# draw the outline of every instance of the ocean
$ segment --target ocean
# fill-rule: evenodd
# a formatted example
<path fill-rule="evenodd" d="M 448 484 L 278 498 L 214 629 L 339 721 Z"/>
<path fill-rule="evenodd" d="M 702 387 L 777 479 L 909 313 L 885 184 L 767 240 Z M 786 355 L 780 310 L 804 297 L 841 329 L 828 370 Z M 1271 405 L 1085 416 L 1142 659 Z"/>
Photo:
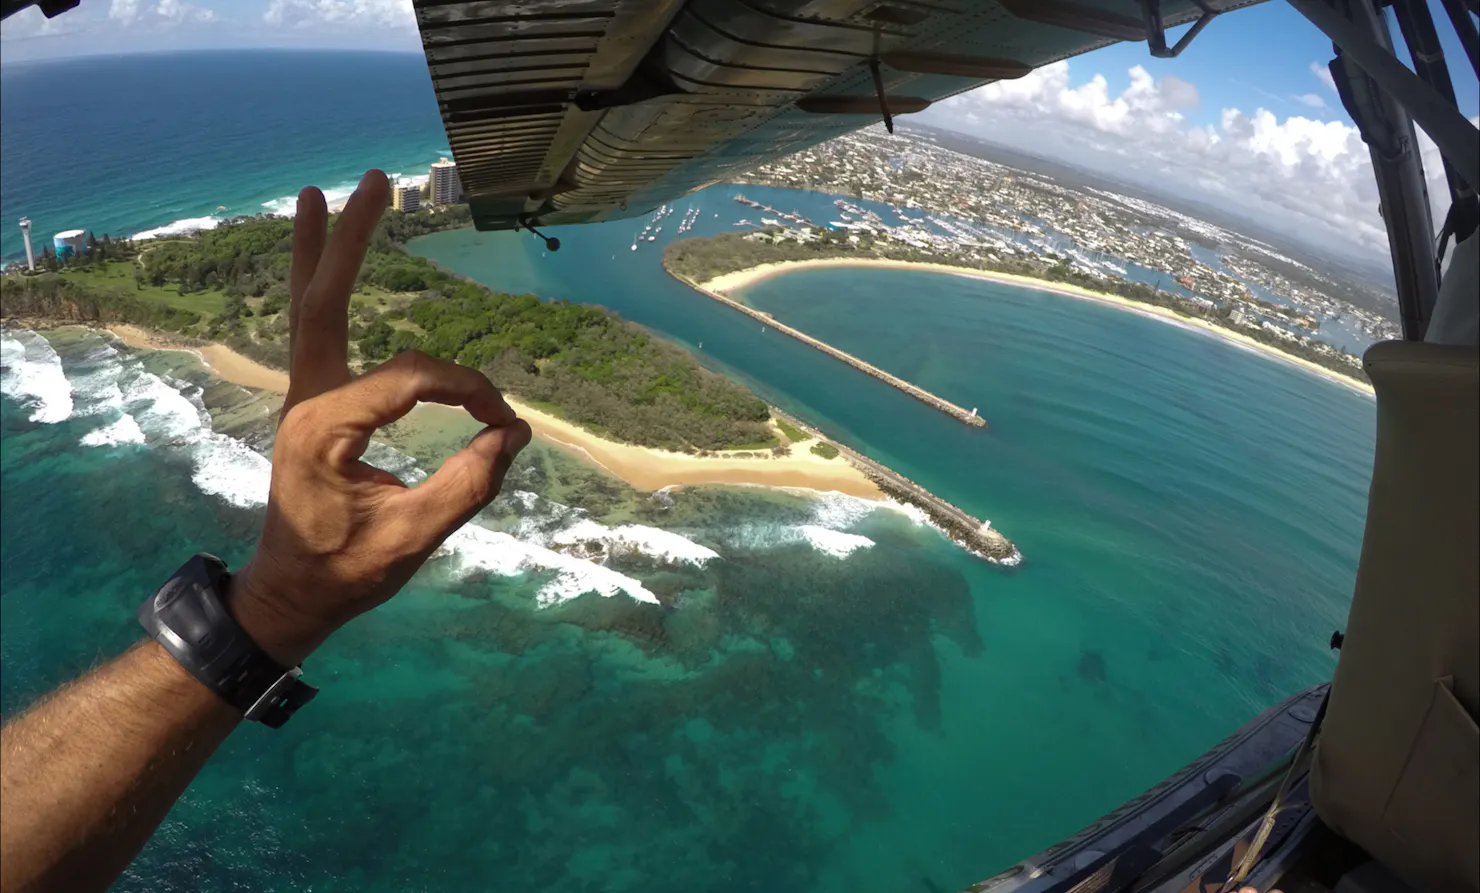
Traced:
<path fill-rule="evenodd" d="M 0 91 L 6 125 L 0 133 L 0 220 L 0 259 L 25 257 L 16 218 L 30 216 L 36 252 L 56 232 L 76 227 L 114 236 L 159 236 L 197 229 L 243 214 L 291 212 L 297 191 L 309 183 L 321 186 L 330 202 L 347 197 L 367 167 L 377 166 L 392 174 L 425 177 L 431 163 L 450 153 L 423 58 L 414 54 L 230 50 L 213 52 L 89 58 L 5 66 Z"/>
<path fill-rule="evenodd" d="M 647 219 L 556 231 L 564 247 L 552 255 L 528 235 L 448 232 L 418 240 L 411 249 L 495 287 L 601 304 L 694 350 L 701 361 L 997 526 L 1020 546 L 1026 561 L 1008 570 L 970 556 L 907 513 L 842 499 L 701 486 L 652 500 L 535 450 L 482 525 L 429 565 L 400 598 L 345 628 L 305 668 L 324 693 L 280 732 L 246 727 L 231 737 L 118 886 L 118 890 L 473 890 L 937 891 L 959 889 L 1047 846 L 1160 780 L 1266 706 L 1332 673 L 1328 634 L 1344 624 L 1358 554 L 1372 454 L 1373 401 L 1338 385 L 1190 330 L 1073 298 L 955 277 L 877 270 L 815 270 L 762 281 L 744 293 L 755 306 L 985 416 L 988 429 L 972 429 L 675 283 L 659 267 L 661 248 L 691 206 L 702 236 L 752 214 L 731 200 L 736 192 L 817 219 L 833 199 L 782 190 L 716 188 L 677 203 L 654 242 L 634 242 Z M 222 388 L 156 354 L 140 360 L 94 334 L 5 333 L 0 421 L 0 706 L 5 715 L 135 639 L 132 608 L 192 550 L 208 549 L 238 563 L 249 554 L 261 511 L 265 464 L 203 414 Z M 153 100 L 200 122 L 184 163 L 179 138 L 116 116 L 105 144 L 82 128 L 93 104 L 66 94 L 16 110 L 6 69 L 4 215 L 114 231 L 164 227 L 220 204 L 258 207 L 307 183 L 346 183 L 359 168 L 434 160 L 441 131 L 410 133 L 431 93 L 405 57 L 326 54 L 89 60 L 86 79 L 119 83 L 152 70 Z M 51 144 L 64 131 L 74 158 L 102 156 L 127 143 L 127 185 L 19 187 L 11 140 Z M 201 99 L 198 85 L 243 67 L 296 89 L 279 103 L 265 86 L 232 103 Z M 605 564 L 552 551 L 576 529 L 606 542 Z M 342 137 L 355 123 L 397 136 L 380 147 Z M 235 150 L 261 170 L 255 177 L 211 159 Z M 405 83 L 363 104 L 365 77 Z M 383 453 L 380 461 L 415 476 L 409 459 Z M 51 82 L 70 66 L 39 66 Z"/>

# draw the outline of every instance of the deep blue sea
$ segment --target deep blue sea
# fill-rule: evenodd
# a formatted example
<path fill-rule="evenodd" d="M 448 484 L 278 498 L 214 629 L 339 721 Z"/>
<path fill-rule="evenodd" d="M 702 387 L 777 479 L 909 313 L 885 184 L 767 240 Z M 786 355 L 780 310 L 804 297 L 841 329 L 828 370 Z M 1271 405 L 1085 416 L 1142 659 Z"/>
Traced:
<path fill-rule="evenodd" d="M 1071 833 L 1181 766 L 1264 707 L 1331 674 L 1328 634 L 1344 624 L 1361 535 L 1373 432 L 1373 401 L 1343 387 L 1178 326 L 1058 295 L 927 273 L 834 270 L 789 274 L 750 287 L 743 297 L 792 324 L 986 416 L 989 429 L 974 430 L 671 281 L 658 258 L 685 210 L 700 210 L 695 234 L 715 233 L 748 214 L 726 186 L 676 203 L 656 241 L 633 244 L 646 219 L 557 231 L 565 247 L 553 256 L 527 235 L 448 232 L 416 241 L 413 250 L 496 287 L 601 304 L 694 350 L 701 360 L 1004 530 L 1027 557 L 1016 570 L 989 566 L 904 514 L 840 499 L 694 487 L 626 532 L 649 551 L 563 565 L 548 549 L 602 488 L 551 496 L 545 466 L 528 465 L 486 523 L 389 605 L 345 628 L 306 668 L 324 693 L 281 732 L 243 728 L 204 772 L 118 890 L 946 891 L 983 878 Z M 193 549 L 244 559 L 260 519 L 261 459 L 208 427 L 198 381 L 128 355 L 95 335 L 6 333 L 0 436 L 0 704 L 6 714 L 134 639 L 133 607 Z M 445 149 L 422 64 L 415 56 L 262 53 L 113 59 L 4 72 L 4 218 L 30 214 L 39 233 L 70 226 L 139 232 L 227 208 L 253 210 L 310 182 L 334 187 L 371 165 L 410 173 Z M 745 187 L 745 195 L 816 218 L 830 212 L 831 197 Z M 136 84 L 121 109 L 46 88 L 58 82 Z M 73 180 L 35 182 L 51 146 L 79 168 Z"/>
<path fill-rule="evenodd" d="M 429 164 L 449 153 L 423 57 L 413 54 L 236 51 L 92 58 L 5 66 L 0 95 L 6 125 L 0 132 L 0 259 L 24 257 L 17 218 L 30 216 L 36 250 L 56 232 L 79 227 L 101 235 L 168 234 L 239 215 L 291 210 L 297 191 L 310 182 L 323 188 L 330 199 L 346 197 L 367 167 L 377 166 L 392 174 L 425 175 Z"/>

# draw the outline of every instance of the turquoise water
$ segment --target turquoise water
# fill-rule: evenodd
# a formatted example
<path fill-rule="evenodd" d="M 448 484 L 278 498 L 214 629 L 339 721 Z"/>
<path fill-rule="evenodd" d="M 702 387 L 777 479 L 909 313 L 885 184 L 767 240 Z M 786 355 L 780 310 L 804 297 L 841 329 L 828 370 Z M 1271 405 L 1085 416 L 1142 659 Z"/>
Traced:
<path fill-rule="evenodd" d="M 958 570 L 971 591 L 984 652 L 970 659 L 940 647 L 942 730 L 930 735 L 897 725 L 895 739 L 907 742 L 879 777 L 894 795 L 890 822 L 850 838 L 857 883 L 895 890 L 905 882 L 903 846 L 959 881 L 969 862 L 1003 864 L 1043 846 L 1153 783 L 1283 694 L 1329 675 L 1333 664 L 1324 642 L 1344 618 L 1358 550 L 1371 457 L 1372 402 L 1344 387 L 1177 326 L 1072 298 L 953 277 L 878 271 L 811 271 L 770 279 L 744 293 L 756 306 L 987 417 L 988 431 L 973 430 L 673 282 L 646 251 L 610 254 L 641 225 L 613 223 L 594 231 L 568 231 L 558 257 L 508 234 L 443 233 L 420 240 L 412 249 L 493 286 L 598 302 L 696 348 L 707 363 L 743 378 L 768 398 L 996 525 L 1016 541 L 1028 559 L 1018 572 L 1005 573 L 963 558 Z M 744 193 L 786 211 L 826 199 L 747 187 Z M 701 197 L 706 222 L 728 200 Z"/>
<path fill-rule="evenodd" d="M 528 547 L 488 534 L 433 562 L 401 598 L 344 629 L 307 667 L 324 694 L 280 733 L 245 727 L 205 770 L 119 890 L 508 890 L 941 891 L 972 883 L 1062 837 L 1168 774 L 1269 703 L 1332 672 L 1326 637 L 1343 623 L 1358 551 L 1371 453 L 1373 402 L 1331 383 L 1178 327 L 1069 298 L 944 276 L 822 270 L 772 279 L 745 293 L 758 307 L 986 416 L 986 432 L 969 428 L 676 284 L 659 269 L 660 240 L 630 249 L 641 220 L 559 232 L 565 248 L 549 256 L 528 236 L 455 232 L 420 239 L 414 250 L 497 287 L 599 303 L 693 348 L 704 361 L 992 523 L 1017 541 L 1027 561 L 1011 572 L 978 561 L 904 515 L 855 503 L 718 488 L 681 490 L 670 508 L 593 478 L 559 489 L 570 470 L 530 453 L 479 530 L 517 532 Z M 134 640 L 133 607 L 193 549 L 244 559 L 260 521 L 261 460 L 206 427 L 200 380 L 125 356 L 95 336 L 6 334 L 0 420 L 0 710 L 6 714 Z M 124 193 L 24 192 L 11 170 L 14 83 L 6 69 L 4 211 L 95 227 L 161 226 L 223 193 L 230 172 L 137 148 Z M 544 552 L 586 507 L 598 519 L 613 501 L 628 501 L 647 551 L 562 566 Z M 288 114 L 252 107 L 253 146 L 265 170 L 308 111 L 354 102 L 359 88 L 304 71 Z M 667 239 L 689 206 L 702 207 L 700 235 L 757 215 L 717 189 L 679 204 L 660 238 Z M 374 161 L 345 150 L 264 184 L 259 202 Z M 830 220 L 831 198 L 747 187 L 743 192 L 776 207 Z M 679 535 L 718 558 L 686 561 L 658 533 Z M 612 587 L 610 597 L 551 598 L 586 584 Z M 224 131 L 249 132 L 248 122 L 218 106 Z"/>

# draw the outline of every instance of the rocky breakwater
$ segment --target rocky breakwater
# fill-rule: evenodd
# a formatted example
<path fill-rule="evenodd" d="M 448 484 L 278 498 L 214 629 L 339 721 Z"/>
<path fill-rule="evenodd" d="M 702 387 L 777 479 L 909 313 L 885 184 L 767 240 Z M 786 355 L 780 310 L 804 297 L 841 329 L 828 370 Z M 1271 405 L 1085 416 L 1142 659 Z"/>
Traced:
<path fill-rule="evenodd" d="M 972 427 L 984 428 L 988 425 L 975 408 L 968 410 L 816 338 L 777 320 L 772 314 L 756 309 L 675 273 L 665 265 L 665 269 L 676 278 L 696 291 L 735 310 L 761 322 L 765 325 L 802 342 L 859 370 Z"/>
<path fill-rule="evenodd" d="M 886 496 L 898 502 L 919 508 L 933 524 L 955 542 L 973 554 L 999 565 L 1013 567 L 1021 563 L 1023 556 L 1013 543 L 987 521 L 980 520 L 951 503 L 937 496 L 908 478 L 846 446 L 828 440 L 844 457 L 873 481 Z M 812 437 L 827 439 L 816 428 L 772 406 L 773 415 Z"/>
<path fill-rule="evenodd" d="M 987 521 L 983 521 L 935 495 L 911 480 L 845 447 L 839 446 L 839 450 L 864 471 L 887 496 L 899 502 L 917 507 L 952 540 L 974 554 L 1000 565 L 1015 566 L 1021 563 L 1022 555 L 1013 543 Z"/>

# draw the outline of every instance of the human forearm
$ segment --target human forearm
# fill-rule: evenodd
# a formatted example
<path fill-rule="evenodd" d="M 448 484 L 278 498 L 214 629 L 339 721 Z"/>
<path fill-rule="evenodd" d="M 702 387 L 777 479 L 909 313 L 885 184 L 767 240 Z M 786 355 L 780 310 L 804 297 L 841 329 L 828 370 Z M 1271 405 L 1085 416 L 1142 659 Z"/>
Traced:
<path fill-rule="evenodd" d="M 7 893 L 34 890 L 104 890 L 135 855 L 206 760 L 241 719 L 241 715 L 194 678 L 154 642 L 144 643 L 73 683 L 5 725 L 0 732 L 0 887 Z"/>

